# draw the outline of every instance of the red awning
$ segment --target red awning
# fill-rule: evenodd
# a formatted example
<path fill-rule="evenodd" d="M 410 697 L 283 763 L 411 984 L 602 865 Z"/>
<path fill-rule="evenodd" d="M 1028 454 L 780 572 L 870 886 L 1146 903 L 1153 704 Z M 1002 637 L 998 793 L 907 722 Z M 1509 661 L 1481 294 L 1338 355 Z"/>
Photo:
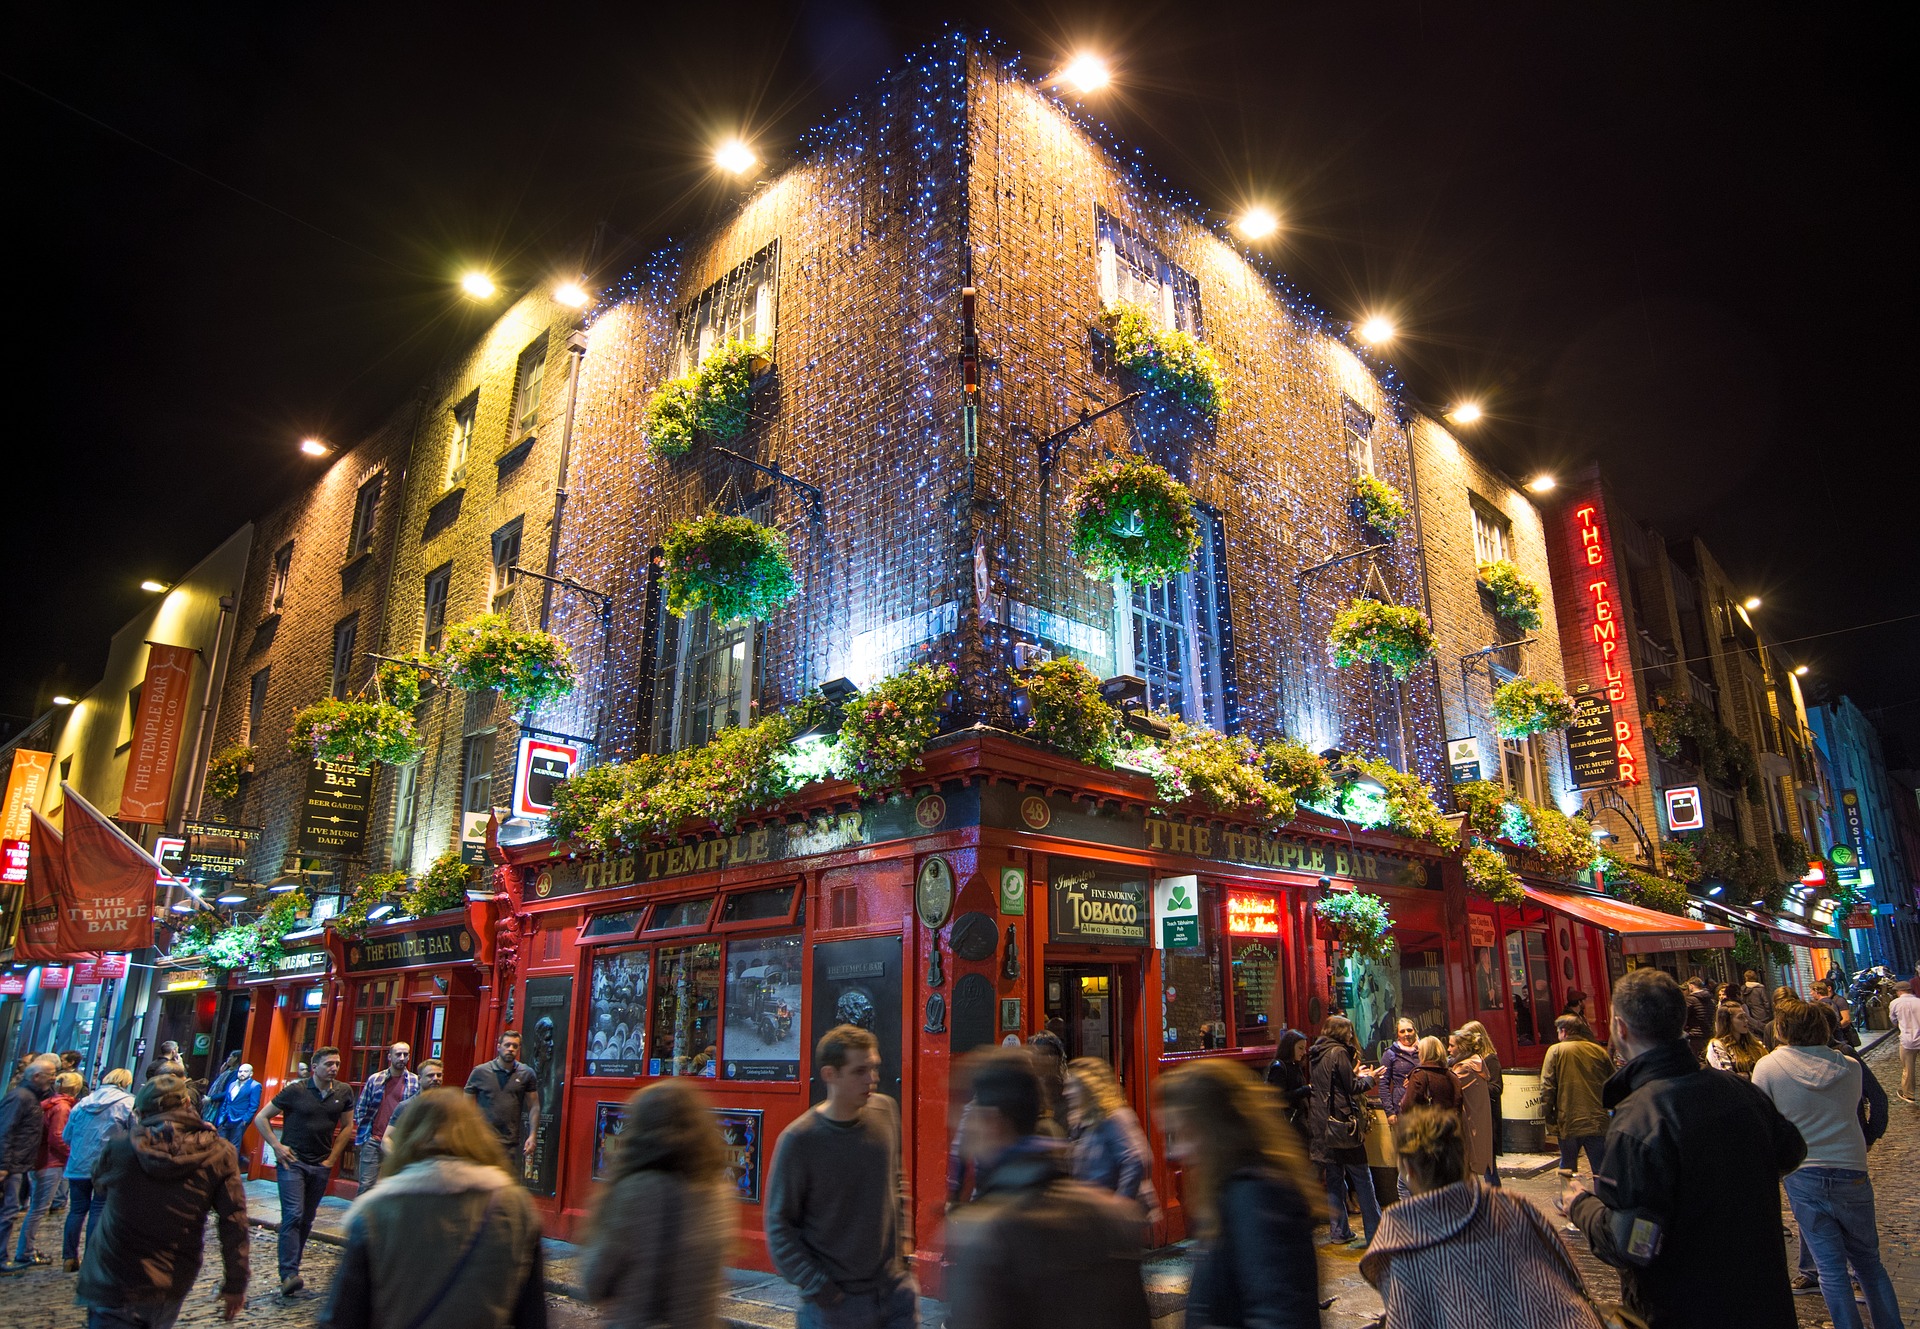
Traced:
<path fill-rule="evenodd" d="M 1719 914 L 1734 922 L 1762 931 L 1771 939 L 1778 942 L 1810 949 L 1825 948 L 1840 949 L 1843 945 L 1839 938 L 1814 931 L 1798 921 L 1784 918 L 1768 912 L 1705 900 L 1702 905 L 1708 910 Z"/>
<path fill-rule="evenodd" d="M 1523 880 L 1525 895 L 1532 902 L 1620 936 L 1624 953 L 1641 953 L 1733 947 L 1735 935 L 1730 930 L 1690 918 L 1676 916 L 1593 893 L 1546 889 Z"/>

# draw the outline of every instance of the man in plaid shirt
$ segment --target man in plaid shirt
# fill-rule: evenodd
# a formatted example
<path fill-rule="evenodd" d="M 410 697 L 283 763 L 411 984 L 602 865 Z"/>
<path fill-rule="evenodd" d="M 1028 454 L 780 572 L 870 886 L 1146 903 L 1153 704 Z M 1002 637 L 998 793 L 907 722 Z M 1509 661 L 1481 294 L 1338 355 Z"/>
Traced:
<path fill-rule="evenodd" d="M 419 1091 L 418 1077 L 409 1069 L 410 1045 L 399 1041 L 389 1048 L 387 1067 L 370 1075 L 362 1087 L 354 1110 L 355 1144 L 358 1150 L 358 1180 L 361 1193 L 365 1193 L 377 1180 L 384 1151 L 382 1140 L 388 1124 L 401 1105 Z"/>

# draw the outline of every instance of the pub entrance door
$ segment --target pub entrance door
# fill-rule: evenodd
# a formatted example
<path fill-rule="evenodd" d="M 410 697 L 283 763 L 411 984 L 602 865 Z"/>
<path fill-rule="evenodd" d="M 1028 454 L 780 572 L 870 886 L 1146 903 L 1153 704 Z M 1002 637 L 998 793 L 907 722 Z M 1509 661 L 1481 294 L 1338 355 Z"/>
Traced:
<path fill-rule="evenodd" d="M 1069 1058 L 1090 1057 L 1109 1062 L 1124 1082 L 1127 1063 L 1128 1039 L 1119 968 L 1112 964 L 1084 963 L 1048 964 L 1045 974 L 1045 1026 L 1063 1039 Z"/>

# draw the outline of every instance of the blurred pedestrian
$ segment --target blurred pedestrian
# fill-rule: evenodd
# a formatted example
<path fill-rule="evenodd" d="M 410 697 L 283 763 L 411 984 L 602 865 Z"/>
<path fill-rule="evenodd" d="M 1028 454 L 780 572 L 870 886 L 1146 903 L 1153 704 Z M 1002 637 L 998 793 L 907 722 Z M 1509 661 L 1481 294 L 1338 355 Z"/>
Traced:
<path fill-rule="evenodd" d="M 1853 1024 L 1850 1005 L 1836 984 L 1828 979 L 1814 982 L 1812 989 L 1814 1002 L 1825 1007 L 1833 1013 L 1839 1039 L 1855 1050 L 1861 1046 L 1861 1040 L 1857 1029 Z"/>
<path fill-rule="evenodd" d="M 1744 980 L 1740 994 L 1740 1000 L 1748 1016 L 1749 1026 L 1755 1038 L 1770 1047 L 1772 1040 L 1773 1001 L 1765 985 L 1754 970 L 1748 968 L 1744 973 Z"/>
<path fill-rule="evenodd" d="M 1703 982 L 1697 975 L 1684 980 L 1683 991 L 1687 1006 L 1683 1035 L 1698 1061 L 1704 1066 L 1707 1046 L 1714 1032 L 1716 1003 Z"/>
<path fill-rule="evenodd" d="M 444 1082 L 444 1063 L 436 1057 L 421 1062 L 417 1073 L 418 1091 L 413 1097 L 406 1100 L 390 1120 L 382 1137 L 384 1149 L 390 1151 L 393 1146 L 396 1125 L 404 1116 L 408 1107 L 423 1093 L 429 1089 L 441 1087 Z"/>
<path fill-rule="evenodd" d="M 1428 1036 L 1419 1041 L 1418 1048 L 1420 1063 L 1406 1085 L 1401 1101 L 1402 1112 L 1415 1108 L 1426 1107 L 1460 1114 L 1464 1106 L 1460 1083 L 1448 1067 L 1446 1046 L 1438 1037 Z M 1397 1169 L 1397 1189 L 1400 1200 L 1408 1198 L 1414 1193 L 1404 1169 Z"/>
<path fill-rule="evenodd" d="M 1495 1135 L 1497 1123 L 1493 1115 L 1490 1085 L 1482 1059 L 1475 1050 L 1478 1041 L 1462 1028 L 1449 1036 L 1448 1062 L 1460 1089 L 1462 1118 L 1467 1144 L 1467 1156 L 1473 1175 L 1487 1179 L 1490 1173 L 1497 1178 Z"/>
<path fill-rule="evenodd" d="M 45 1115 L 40 1104 L 52 1090 L 60 1062 L 51 1054 L 36 1054 L 25 1063 L 11 1088 L 0 1102 L 0 1262 L 0 1272 L 15 1272 L 15 1265 L 6 1259 L 12 1243 L 14 1222 L 30 1208 L 32 1176 L 36 1170 L 45 1131 Z"/>
<path fill-rule="evenodd" d="M 63 1133 L 69 1150 L 64 1171 L 69 1186 L 70 1204 L 63 1231 L 63 1268 L 68 1272 L 78 1271 L 83 1227 L 89 1244 L 93 1239 L 105 1206 L 94 1199 L 92 1179 L 94 1167 L 111 1136 L 128 1129 L 133 1119 L 132 1075 L 128 1069 L 117 1068 L 106 1073 L 100 1087 L 80 1101 L 69 1114 Z"/>
<path fill-rule="evenodd" d="M 1889 1124 L 1890 1106 L 1886 1092 L 1871 1069 L 1865 1063 L 1856 1049 L 1840 1039 L 1831 1008 L 1815 1002 L 1816 1007 L 1826 1012 L 1830 1035 L 1828 1046 L 1850 1058 L 1860 1072 L 1862 1093 L 1858 1113 L 1865 1144 L 1869 1152 L 1886 1133 Z M 1818 1268 L 1804 1230 L 1799 1233 L 1797 1271 L 1791 1283 L 1796 1294 L 1811 1293 L 1819 1289 Z"/>
<path fill-rule="evenodd" d="M 725 1145 L 704 1094 L 684 1079 L 658 1081 L 626 1100 L 622 1132 L 613 1144 L 606 1181 L 593 1210 L 581 1278 L 588 1300 L 602 1308 L 603 1321 L 617 1329 L 714 1329 L 734 1238 L 737 1204 L 727 1173 Z"/>
<path fill-rule="evenodd" d="M 1160 1217 L 1157 1195 L 1151 1179 L 1153 1160 L 1150 1145 L 1109 1064 L 1096 1058 L 1080 1058 L 1067 1063 L 1066 1102 L 1071 1142 L 1071 1175 L 1075 1178 L 1137 1204 L 1149 1223 Z"/>
<path fill-rule="evenodd" d="M 41 1142 L 31 1180 L 29 1207 L 23 1219 L 13 1263 L 20 1268 L 52 1263 L 52 1256 L 39 1253 L 37 1246 L 40 1224 L 51 1210 L 69 1152 L 63 1133 L 77 1093 L 84 1085 L 79 1075 L 64 1071 L 56 1075 L 53 1088 L 41 1104 L 43 1123 Z"/>
<path fill-rule="evenodd" d="M 537 1136 L 541 1110 L 539 1082 L 532 1068 L 517 1059 L 523 1041 L 518 1031 L 505 1030 L 496 1039 L 496 1058 L 472 1069 L 464 1091 L 474 1098 L 517 1168 L 521 1167 L 521 1157 L 532 1153 Z"/>
<path fill-rule="evenodd" d="M 1292 1134 L 1281 1127 L 1272 1095 L 1241 1064 L 1204 1059 L 1176 1069 L 1159 1082 L 1158 1093 L 1169 1158 L 1183 1170 L 1185 1203 L 1198 1239 L 1186 1311 L 1188 1325 L 1286 1329 L 1312 1329 L 1320 1324 L 1318 1261 L 1312 1244 L 1319 1189 L 1307 1160 Z"/>
<path fill-rule="evenodd" d="M 1011 1049 L 998 1049 L 976 1056 L 970 1069 L 971 1095 L 963 1117 L 962 1148 L 978 1177 L 974 1202 L 955 1212 L 949 1225 L 948 1252 L 952 1267 L 946 1286 L 952 1326 L 975 1329 L 1146 1329 L 1151 1321 L 1139 1264 L 1147 1231 L 1138 1204 L 1068 1176 L 1069 1155 L 1056 1140 L 1038 1134 L 1044 1090 L 1031 1059 Z"/>
<path fill-rule="evenodd" d="M 358 1165 L 357 1178 L 362 1194 L 377 1182 L 384 1151 L 384 1137 L 390 1121 L 403 1103 L 419 1092 L 419 1079 L 409 1068 L 411 1049 L 406 1042 L 396 1042 L 388 1049 L 386 1066 L 368 1076 L 356 1101 L 354 1113 L 355 1143 Z"/>
<path fill-rule="evenodd" d="M 825 1033 L 815 1048 L 814 1065 L 828 1093 L 824 1101 L 805 1111 L 781 1133 L 775 1148 L 763 1216 L 769 1251 L 778 1271 L 802 1293 L 798 1329 L 918 1329 L 918 1287 L 908 1268 L 910 1232 L 906 1217 L 907 1194 L 902 1177 L 900 1111 L 893 1098 L 875 1092 L 881 1065 L 878 1041 L 869 1030 L 842 1024 Z"/>
<path fill-rule="evenodd" d="M 1604 1102 L 1605 1085 L 1615 1072 L 1611 1055 L 1594 1039 L 1590 1027 L 1576 1016 L 1562 1015 L 1555 1022 L 1558 1041 L 1546 1052 L 1541 1071 L 1541 1101 L 1546 1121 L 1553 1126 L 1558 1140 L 1562 1196 L 1555 1205 L 1564 1214 L 1566 1189 L 1578 1172 L 1579 1154 L 1585 1152 L 1591 1172 L 1599 1172 L 1609 1115 Z"/>
<path fill-rule="evenodd" d="M 244 1173 L 244 1141 L 245 1131 L 260 1107 L 263 1090 L 251 1064 L 242 1062 L 235 1069 L 235 1074 L 219 1093 L 210 1093 L 205 1115 L 241 1158 Z"/>
<path fill-rule="evenodd" d="M 89 1236 L 76 1287 L 76 1301 L 89 1307 L 88 1329 L 171 1329 L 203 1265 L 206 1216 L 214 1212 L 224 1271 L 219 1295 L 224 1319 L 233 1320 L 242 1308 L 250 1273 L 246 1199 L 235 1156 L 194 1107 L 184 1078 L 163 1074 L 147 1081 L 134 1100 L 132 1130 L 109 1137 L 92 1172 L 92 1203 L 104 1209 L 96 1230 Z"/>
<path fill-rule="evenodd" d="M 1331 1241 L 1362 1250 L 1376 1233 L 1380 1210 L 1365 1152 L 1371 1112 L 1365 1098 L 1375 1079 L 1360 1064 L 1354 1025 L 1347 1017 L 1327 1016 L 1309 1054 L 1311 1093 L 1309 1121 L 1310 1155 L 1323 1170 Z M 1347 1205 L 1349 1194 L 1356 1201 L 1363 1223 L 1363 1236 L 1353 1236 Z"/>
<path fill-rule="evenodd" d="M 1311 1041 L 1301 1031 L 1289 1028 L 1279 1035 L 1275 1055 L 1266 1072 L 1266 1083 L 1277 1091 L 1284 1118 L 1297 1134 L 1304 1149 L 1309 1143 L 1308 1121 L 1312 1093 L 1307 1061 Z"/>
<path fill-rule="evenodd" d="M 1805 1142 L 1805 1161 L 1783 1181 L 1790 1206 L 1818 1270 L 1818 1284 L 1836 1329 L 1858 1329 L 1861 1324 L 1848 1276 L 1850 1267 L 1865 1294 L 1874 1329 L 1903 1329 L 1893 1287 L 1880 1256 L 1872 1183 L 1867 1168 L 1867 1146 L 1859 1115 L 1863 1084 L 1860 1068 L 1846 1054 L 1828 1046 L 1833 1035 L 1828 1013 L 1819 1007 L 1794 1001 L 1776 1003 L 1774 1010 L 1780 1044 L 1755 1066 L 1752 1083 L 1796 1129 Z"/>
<path fill-rule="evenodd" d="M 277 1247 L 281 1295 L 290 1296 L 305 1288 L 300 1269 L 306 1243 L 332 1173 L 352 1139 L 352 1132 L 339 1129 L 354 1110 L 355 1097 L 336 1077 L 341 1060 L 338 1048 L 322 1046 L 310 1056 L 311 1076 L 288 1083 L 255 1115 L 254 1126 L 277 1160 L 276 1179 L 281 1211 Z M 277 1111 L 283 1116 L 282 1130 L 275 1133 L 270 1120 Z"/>
<path fill-rule="evenodd" d="M 235 1077 L 242 1060 L 242 1053 L 236 1050 L 228 1055 L 207 1088 L 207 1099 L 210 1104 L 218 1100 Z"/>
<path fill-rule="evenodd" d="M 1394 1041 L 1385 1048 L 1381 1060 L 1381 1075 L 1378 1088 L 1378 1094 L 1381 1107 L 1390 1123 L 1400 1110 L 1405 1081 L 1420 1064 L 1417 1030 L 1412 1020 L 1402 1017 L 1396 1023 Z"/>
<path fill-rule="evenodd" d="M 1457 1114 L 1433 1108 L 1412 1108 L 1402 1113 L 1394 1132 L 1394 1145 L 1414 1194 L 1387 1211 L 1376 1239 L 1359 1264 L 1364 1277 L 1379 1290 L 1385 1305 L 1383 1329 L 1483 1329 L 1493 1326 L 1525 1326 L 1529 1329 L 1601 1329 L 1602 1323 L 1588 1299 L 1584 1282 L 1563 1242 L 1532 1203 L 1510 1197 L 1470 1173 L 1463 1122 Z"/>
<path fill-rule="evenodd" d="M 1611 1050 L 1625 1063 L 1606 1084 L 1604 1100 L 1612 1116 L 1600 1167 L 1590 1181 L 1576 1181 L 1568 1212 L 1597 1258 L 1621 1270 L 1625 1303 L 1656 1329 L 1725 1325 L 1749 1329 L 1792 1329 L 1796 1323 L 1783 1244 L 1778 1179 L 1801 1164 L 1807 1149 L 1797 1130 L 1749 1082 L 1698 1068 L 1682 1038 L 1685 1004 L 1677 982 L 1656 968 L 1629 971 L 1614 986 L 1611 1003 Z"/>
<path fill-rule="evenodd" d="M 1899 1097 L 1908 1105 L 1915 1105 L 1920 1088 L 1915 1082 L 1920 1075 L 1920 996 L 1915 995 L 1910 982 L 1895 983 L 1896 995 L 1889 1007 L 1889 1015 L 1898 1028 L 1901 1071 Z"/>
<path fill-rule="evenodd" d="M 81 1065 L 85 1057 L 78 1049 L 70 1049 L 60 1053 L 61 1073 L 74 1073 L 82 1079 L 83 1098 L 87 1089 L 85 1068 Z"/>
<path fill-rule="evenodd" d="M 1036 1133 L 1063 1140 L 1069 1137 L 1065 1102 L 1067 1053 L 1064 1044 L 1055 1034 L 1043 1029 L 1030 1037 L 1027 1046 L 1042 1085 L 1043 1097 L 1040 1120 Z"/>
<path fill-rule="evenodd" d="M 1497 1158 L 1502 1149 L 1503 1113 L 1503 1078 L 1497 1052 L 1487 1029 L 1480 1021 L 1467 1021 L 1462 1027 L 1470 1051 L 1480 1059 L 1482 1072 L 1487 1079 L 1491 1128 L 1489 1135 L 1490 1159 L 1483 1177 L 1494 1187 L 1501 1186 Z M 1578 1006 L 1581 1012 L 1589 1008 L 1589 1000 L 1585 993 L 1575 990 L 1569 993 L 1568 1007 Z M 1582 1013 L 1579 1018 L 1587 1020 Z"/>
<path fill-rule="evenodd" d="M 508 1157 L 481 1111 L 464 1095 L 443 1087 L 423 1095 L 399 1127 L 376 1188 L 357 1199 L 347 1213 L 342 1260 L 317 1324 L 330 1329 L 545 1329 L 547 1308 L 539 1213 L 508 1167 Z"/>
<path fill-rule="evenodd" d="M 1766 1052 L 1766 1047 L 1750 1031 L 1749 1020 L 1744 1007 L 1723 1003 L 1716 1011 L 1715 1033 L 1706 1050 L 1706 1064 L 1711 1068 L 1730 1072 L 1749 1079 L 1754 1066 Z"/>

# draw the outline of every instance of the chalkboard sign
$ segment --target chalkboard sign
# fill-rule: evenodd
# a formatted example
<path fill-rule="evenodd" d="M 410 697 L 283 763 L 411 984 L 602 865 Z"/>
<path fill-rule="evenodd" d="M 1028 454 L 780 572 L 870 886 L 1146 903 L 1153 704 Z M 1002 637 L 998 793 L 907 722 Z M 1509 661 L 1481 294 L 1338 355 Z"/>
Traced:
<path fill-rule="evenodd" d="M 1584 788 L 1616 783 L 1619 777 L 1618 742 L 1616 737 L 1611 703 L 1600 693 L 1586 692 L 1575 697 L 1575 718 L 1566 731 L 1573 787 Z"/>

